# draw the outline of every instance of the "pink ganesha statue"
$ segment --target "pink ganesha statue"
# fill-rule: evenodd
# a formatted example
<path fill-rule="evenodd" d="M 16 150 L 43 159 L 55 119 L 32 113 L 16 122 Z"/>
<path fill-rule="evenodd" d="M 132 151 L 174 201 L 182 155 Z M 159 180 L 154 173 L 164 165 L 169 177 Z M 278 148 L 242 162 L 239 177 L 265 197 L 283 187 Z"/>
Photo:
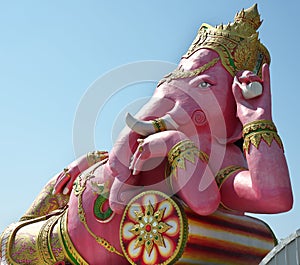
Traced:
<path fill-rule="evenodd" d="M 259 40 L 257 31 L 261 23 L 256 4 L 250 8 L 237 13 L 232 23 L 213 27 L 207 24 L 202 24 L 194 41 L 176 69 L 160 81 L 151 99 L 134 118 L 130 113 L 126 118 L 127 124 L 110 152 L 98 151 L 91 152 L 75 161 L 51 179 L 22 218 L 5 229 L 0 238 L 0 250 L 1 264 L 98 264 L 109 265 L 136 264 L 140 265 L 169 264 L 226 264 L 231 265 L 258 264 L 277 243 L 274 235 L 266 223 L 243 213 L 278 213 L 290 210 L 293 202 L 290 180 L 282 143 L 272 120 L 269 65 L 271 56 Z"/>

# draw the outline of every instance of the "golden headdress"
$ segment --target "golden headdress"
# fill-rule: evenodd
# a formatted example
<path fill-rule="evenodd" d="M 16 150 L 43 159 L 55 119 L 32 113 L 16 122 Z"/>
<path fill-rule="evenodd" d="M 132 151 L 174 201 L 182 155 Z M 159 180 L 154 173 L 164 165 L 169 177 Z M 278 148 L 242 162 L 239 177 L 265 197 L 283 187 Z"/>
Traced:
<path fill-rule="evenodd" d="M 239 70 L 249 70 L 261 76 L 261 66 L 265 63 L 270 64 L 270 55 L 267 49 L 259 40 L 257 31 L 261 24 L 260 16 L 257 9 L 257 3 L 251 7 L 236 14 L 233 23 L 229 23 L 225 25 L 222 24 L 214 27 L 207 24 L 202 24 L 195 39 L 187 52 L 182 58 L 187 58 L 196 51 L 202 48 L 212 49 L 218 53 L 221 59 L 223 65 L 233 77 Z"/>

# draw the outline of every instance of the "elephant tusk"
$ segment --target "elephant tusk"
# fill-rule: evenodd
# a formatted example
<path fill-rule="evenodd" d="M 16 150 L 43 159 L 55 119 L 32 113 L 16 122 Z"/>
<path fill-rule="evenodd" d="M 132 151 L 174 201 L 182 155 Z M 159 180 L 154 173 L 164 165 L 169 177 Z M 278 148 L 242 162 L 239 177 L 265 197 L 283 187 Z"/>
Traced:
<path fill-rule="evenodd" d="M 132 116 L 130 113 L 127 113 L 126 118 L 126 123 L 129 128 L 141 135 L 146 136 L 154 133 L 155 131 L 153 126 L 152 125 L 151 121 L 141 121 Z"/>
<path fill-rule="evenodd" d="M 177 123 L 168 114 L 161 118 L 156 119 L 148 121 L 143 121 L 138 119 L 134 117 L 129 113 L 127 113 L 126 118 L 126 123 L 128 127 L 139 134 L 143 136 L 147 136 L 154 133 L 167 130 L 175 130 L 179 127 Z"/>
<path fill-rule="evenodd" d="M 179 126 L 173 119 L 169 114 L 166 114 L 165 116 L 161 118 L 164 122 L 167 128 L 167 130 L 176 130 L 180 127 Z"/>

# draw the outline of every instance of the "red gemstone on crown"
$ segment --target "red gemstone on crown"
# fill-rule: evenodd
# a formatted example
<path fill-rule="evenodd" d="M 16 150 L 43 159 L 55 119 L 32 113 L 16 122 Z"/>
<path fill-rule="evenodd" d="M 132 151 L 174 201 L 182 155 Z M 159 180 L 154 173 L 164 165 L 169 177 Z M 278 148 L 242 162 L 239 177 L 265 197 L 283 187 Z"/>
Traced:
<path fill-rule="evenodd" d="M 150 232 L 151 230 L 151 225 L 149 224 L 148 223 L 145 227 L 146 232 Z"/>

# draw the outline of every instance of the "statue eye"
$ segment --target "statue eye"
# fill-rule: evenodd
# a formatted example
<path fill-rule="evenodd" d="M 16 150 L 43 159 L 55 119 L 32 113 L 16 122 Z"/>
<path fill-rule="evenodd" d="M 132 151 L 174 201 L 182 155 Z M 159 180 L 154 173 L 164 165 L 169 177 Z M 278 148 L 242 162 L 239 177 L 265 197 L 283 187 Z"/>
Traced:
<path fill-rule="evenodd" d="M 200 88 L 207 88 L 211 86 L 211 84 L 207 82 L 202 82 L 197 86 Z"/>

